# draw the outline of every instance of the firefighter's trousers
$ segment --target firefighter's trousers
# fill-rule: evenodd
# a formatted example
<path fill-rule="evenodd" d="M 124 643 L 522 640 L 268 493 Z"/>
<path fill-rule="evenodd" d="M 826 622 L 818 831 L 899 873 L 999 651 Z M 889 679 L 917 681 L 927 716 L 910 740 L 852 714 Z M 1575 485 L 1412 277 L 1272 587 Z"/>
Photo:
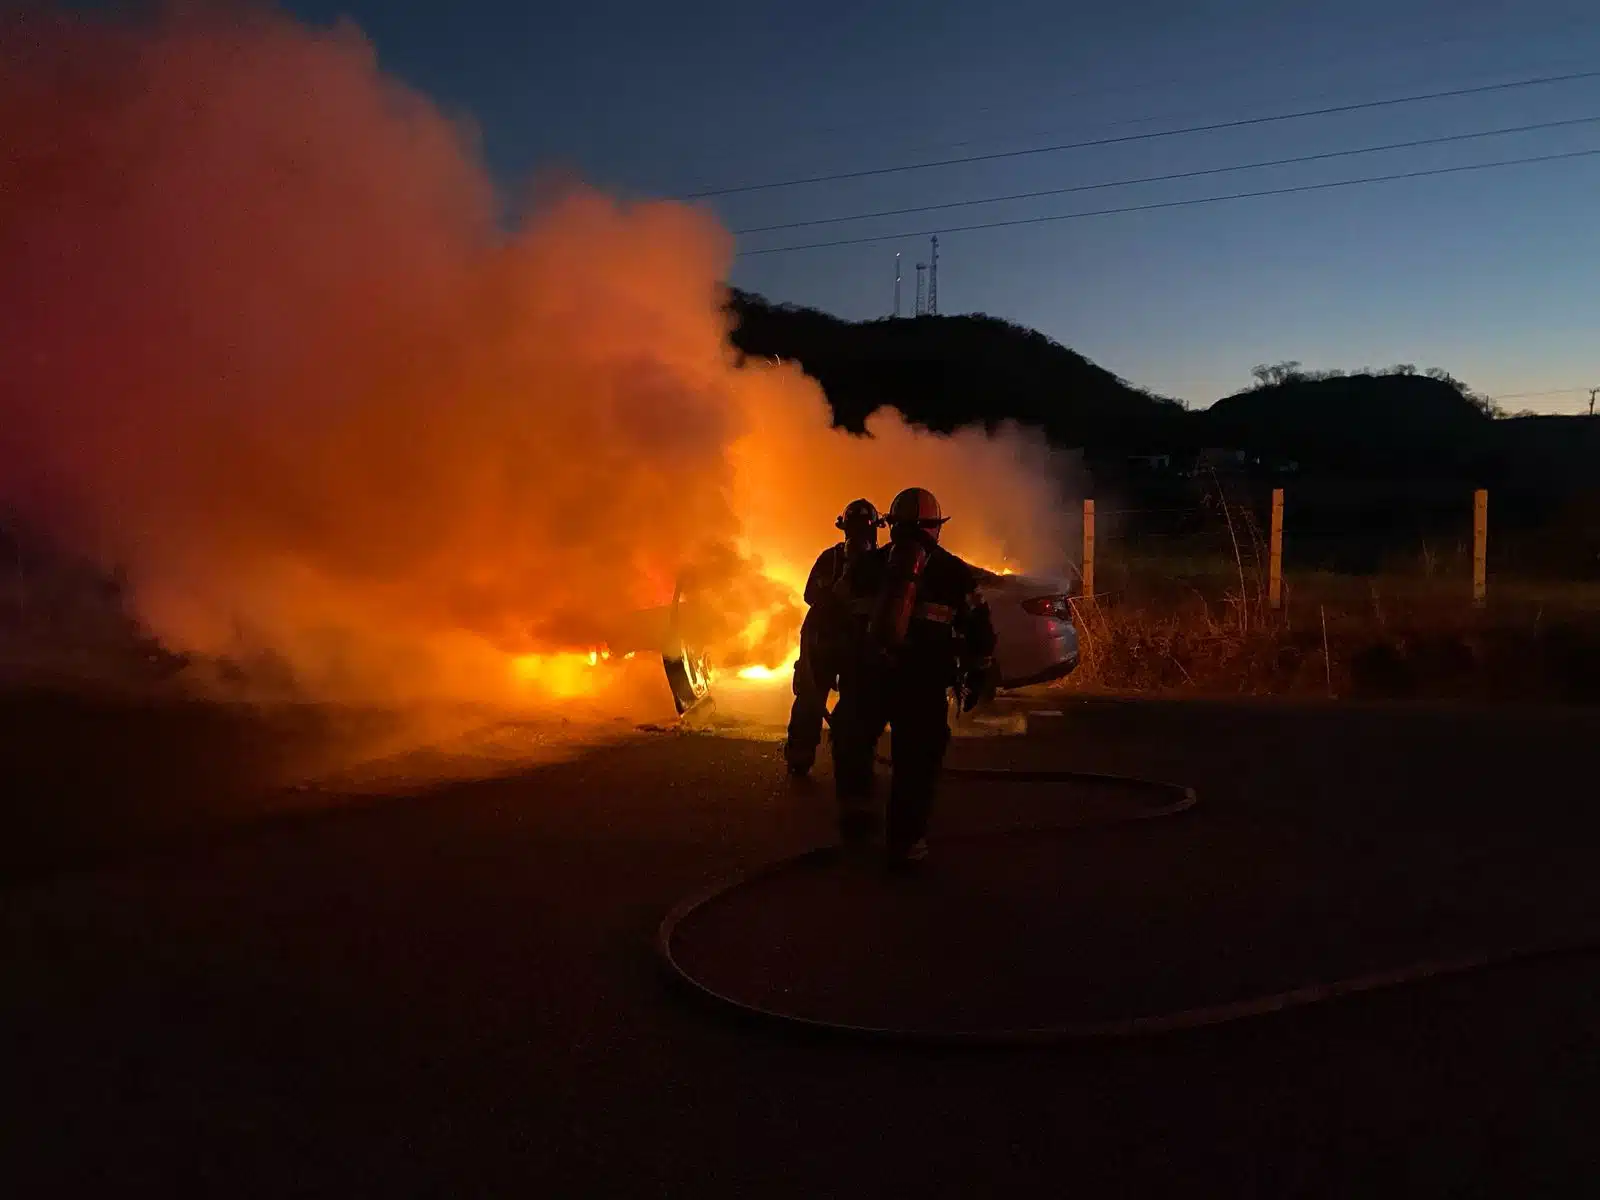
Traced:
<path fill-rule="evenodd" d="M 802 625 L 799 652 L 793 674 L 793 700 L 784 750 L 786 760 L 791 766 L 809 769 L 814 762 L 821 739 L 828 697 L 837 682 L 838 673 L 837 632 L 816 608 L 809 610 Z"/>
<path fill-rule="evenodd" d="M 845 671 L 840 680 L 840 699 L 834 711 L 832 739 L 836 785 L 841 817 L 860 810 L 871 797 L 875 748 L 886 727 L 891 731 L 892 778 L 887 815 L 886 844 L 891 853 L 903 852 L 925 835 L 931 815 L 937 781 L 950 737 L 948 718 L 948 685 L 939 675 L 911 670 Z"/>

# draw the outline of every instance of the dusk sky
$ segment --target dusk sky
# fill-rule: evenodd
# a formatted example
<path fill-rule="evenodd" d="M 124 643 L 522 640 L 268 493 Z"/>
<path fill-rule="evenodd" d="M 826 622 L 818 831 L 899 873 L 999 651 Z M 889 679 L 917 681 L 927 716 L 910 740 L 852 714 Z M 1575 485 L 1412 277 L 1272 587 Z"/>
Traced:
<path fill-rule="evenodd" d="M 556 6 L 505 0 L 296 0 L 289 9 L 319 23 L 347 14 L 367 32 L 387 68 L 479 124 L 488 161 L 507 188 L 554 168 L 627 195 L 662 196 L 1120 135 L 1600 69 L 1600 17 L 1591 0 L 1354 0 L 1340 4 L 1139 0 L 1093 8 L 1034 0 L 1011 3 L 684 3 L 606 0 Z M 1294 358 L 1310 367 L 1441 366 L 1513 409 L 1578 412 L 1600 380 L 1600 156 L 1319 191 L 969 232 L 957 226 L 1600 148 L 1600 77 L 1236 129 L 704 199 L 733 230 L 1202 169 L 1576 118 L 1596 122 L 1310 163 L 740 236 L 739 250 L 940 229 L 940 311 L 985 312 L 1036 327 L 1139 385 L 1201 405 L 1249 384 L 1252 364 Z M 732 283 L 854 319 L 888 314 L 896 250 L 903 252 L 906 310 L 927 238 L 910 235 L 876 243 L 739 257 Z"/>

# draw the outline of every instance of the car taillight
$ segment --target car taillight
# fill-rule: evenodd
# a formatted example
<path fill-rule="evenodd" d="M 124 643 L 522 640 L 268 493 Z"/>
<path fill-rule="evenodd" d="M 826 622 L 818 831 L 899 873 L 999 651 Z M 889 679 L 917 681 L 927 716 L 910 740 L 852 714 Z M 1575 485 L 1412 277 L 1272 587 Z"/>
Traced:
<path fill-rule="evenodd" d="M 1029 614 L 1061 621 L 1070 621 L 1070 605 L 1066 596 L 1057 595 L 1036 597 L 1023 602 L 1022 607 Z"/>

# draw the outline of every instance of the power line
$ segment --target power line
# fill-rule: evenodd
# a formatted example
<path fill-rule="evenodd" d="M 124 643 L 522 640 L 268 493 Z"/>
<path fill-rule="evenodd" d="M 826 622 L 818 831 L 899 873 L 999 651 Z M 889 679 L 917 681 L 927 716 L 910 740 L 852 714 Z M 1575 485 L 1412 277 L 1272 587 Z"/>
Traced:
<path fill-rule="evenodd" d="M 980 198 L 743 228 L 732 231 L 735 235 L 754 234 L 969 207 L 987 204 L 1036 199 L 1157 182 L 1164 182 L 1364 155 L 1401 149 L 1416 148 L 1600 122 L 1600 114 L 1473 132 L 1417 139 L 1358 148 L 1201 169 Z"/>
<path fill-rule="evenodd" d="M 1600 155 L 1600 148 L 1528 157 L 1316 183 L 1077 212 L 943 227 L 936 230 L 902 231 L 894 233 L 739 251 L 735 257 L 749 257 L 787 252 L 867 244 L 907 238 L 1041 224 L 1111 215 L 1187 207 L 1236 200 L 1320 191 L 1362 185 L 1576 159 Z"/>
<path fill-rule="evenodd" d="M 963 117 L 993 114 L 985 119 L 992 123 L 1006 107 L 1056 105 L 1068 101 L 1118 96 L 1164 88 L 1180 89 L 1215 82 L 1214 71 L 1153 77 L 1067 91 L 1033 91 L 1004 104 L 963 106 Z M 1405 55 L 1408 64 L 1415 64 L 1417 51 L 1493 40 L 1504 43 L 1508 34 L 1503 29 L 1412 40 L 1409 31 L 1370 27 L 1365 31 L 1381 41 L 1389 52 Z M 1251 64 L 1252 68 L 1231 77 L 1235 81 L 1264 81 L 1292 72 L 1298 75 L 1359 63 L 1371 64 L 1375 44 L 1369 43 L 1344 53 L 1290 63 Z M 885 128 L 889 125 L 904 125 L 904 117 L 879 114 L 874 117 L 794 129 L 786 136 L 808 140 L 850 132 Z M 1523 29 L 1537 37 L 1592 29 L 1592 22 L 1582 20 Z M 1106 129 L 1173 119 L 1168 112 L 1096 124 Z M 946 141 L 909 146 L 907 150 L 953 148 L 972 144 L 976 137 L 954 142 Z M 1052 132 L 1036 136 L 1057 136 Z"/>
<path fill-rule="evenodd" d="M 1274 115 L 1229 120 L 1174 129 L 1099 138 L 1012 151 L 1003 151 L 886 167 L 873 168 L 712 189 L 687 194 L 683 199 L 698 199 L 895 174 L 970 163 L 992 161 L 1255 126 L 1351 112 L 1377 109 L 1440 99 L 1526 88 L 1600 77 L 1600 70 L 1536 77 L 1528 79 L 1324 107 Z"/>
<path fill-rule="evenodd" d="M 1538 391 L 1498 394 L 1488 397 L 1494 400 L 1504 400 L 1538 398 L 1559 395 L 1588 393 L 1591 389 L 1584 387 L 1572 387 Z"/>

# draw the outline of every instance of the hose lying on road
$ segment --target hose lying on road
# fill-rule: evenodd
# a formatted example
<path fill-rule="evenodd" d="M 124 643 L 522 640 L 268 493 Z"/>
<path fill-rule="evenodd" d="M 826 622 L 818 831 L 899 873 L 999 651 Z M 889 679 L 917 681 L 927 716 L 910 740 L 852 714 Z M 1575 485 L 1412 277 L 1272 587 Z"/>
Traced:
<path fill-rule="evenodd" d="M 730 996 L 697 978 L 675 955 L 674 942 L 680 926 L 691 916 L 753 884 L 836 855 L 839 847 L 825 844 L 755 868 L 688 897 L 671 910 L 658 927 L 654 948 L 671 982 L 727 1014 L 786 1029 L 861 1039 L 938 1046 L 1020 1046 L 1132 1037 L 1217 1025 L 1332 1000 L 1345 996 L 1560 955 L 1600 950 L 1600 936 L 1532 944 L 1516 949 L 1418 961 L 1388 969 L 1236 1000 L 1159 1013 L 1037 1027 L 942 1029 L 845 1024 L 776 1010 Z M 946 767 L 947 776 L 1007 783 L 1104 784 L 1162 796 L 1163 801 L 1135 814 L 1068 825 L 1037 825 L 942 839 L 946 843 L 1093 828 L 1175 816 L 1196 807 L 1199 801 L 1192 787 L 1135 777 L 1062 770 Z"/>

